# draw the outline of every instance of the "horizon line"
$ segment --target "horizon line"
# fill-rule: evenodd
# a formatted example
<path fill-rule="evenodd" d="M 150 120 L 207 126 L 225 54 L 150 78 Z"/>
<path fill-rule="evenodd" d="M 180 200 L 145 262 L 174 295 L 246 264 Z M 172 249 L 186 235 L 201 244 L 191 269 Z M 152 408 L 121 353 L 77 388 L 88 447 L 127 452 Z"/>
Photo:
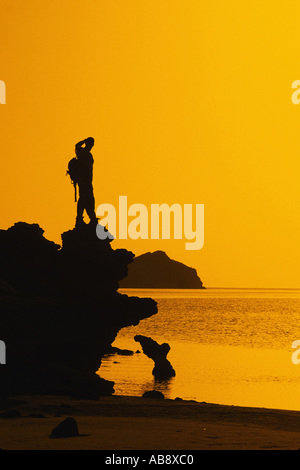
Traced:
<path fill-rule="evenodd" d="M 205 286 L 202 288 L 170 288 L 164 287 L 166 288 L 148 287 L 121 287 L 118 289 L 128 290 L 126 289 L 141 290 L 147 290 L 145 289 L 154 290 L 158 290 L 162 289 L 169 290 L 196 290 L 217 289 L 249 289 L 256 290 L 254 289 L 261 290 L 300 290 L 300 287 L 225 287 L 211 286 L 207 287 Z"/>

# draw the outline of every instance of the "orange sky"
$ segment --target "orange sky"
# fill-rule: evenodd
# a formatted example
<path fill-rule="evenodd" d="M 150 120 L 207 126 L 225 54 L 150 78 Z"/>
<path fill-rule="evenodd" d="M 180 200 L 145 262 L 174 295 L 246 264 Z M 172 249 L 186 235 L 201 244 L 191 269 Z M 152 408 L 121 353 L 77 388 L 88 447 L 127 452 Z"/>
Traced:
<path fill-rule="evenodd" d="M 292 82 L 300 78 L 299 46 L 300 40 L 300 2 L 292 1 L 286 6 L 269 1 L 261 2 L 178 0 L 53 0 L 47 3 L 36 0 L 2 0 L 0 24 L 0 80 L 5 81 L 7 90 L 6 105 L 0 105 L 1 145 L 1 228 L 7 228 L 19 220 L 39 223 L 47 238 L 60 242 L 60 233 L 73 227 L 75 216 L 73 189 L 65 173 L 68 160 L 73 157 L 75 142 L 92 135 L 95 139 L 94 187 L 97 205 L 106 202 L 118 206 L 118 195 L 128 195 L 128 204 L 199 204 L 205 204 L 205 240 L 203 250 L 186 252 L 184 240 L 114 240 L 113 247 L 130 248 L 136 255 L 161 248 L 171 257 L 196 268 L 206 287 L 300 287 L 299 211 L 300 207 L 299 175 L 300 165 L 300 106 L 292 103 Z"/>

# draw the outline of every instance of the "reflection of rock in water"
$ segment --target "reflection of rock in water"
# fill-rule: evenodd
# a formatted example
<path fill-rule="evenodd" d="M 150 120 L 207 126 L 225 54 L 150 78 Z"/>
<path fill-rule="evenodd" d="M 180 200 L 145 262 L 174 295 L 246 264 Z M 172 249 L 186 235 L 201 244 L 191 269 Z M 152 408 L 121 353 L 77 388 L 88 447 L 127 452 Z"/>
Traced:
<path fill-rule="evenodd" d="M 166 357 L 170 350 L 169 344 L 165 343 L 160 345 L 155 341 L 151 338 L 141 335 L 135 335 L 134 340 L 140 343 L 142 347 L 144 354 L 153 360 L 155 364 L 152 373 L 157 379 L 165 379 L 175 376 L 175 371 L 170 363 Z"/>
<path fill-rule="evenodd" d="M 111 240 L 101 240 L 97 238 L 95 228 L 90 226 L 65 232 L 62 236 L 62 247 L 43 237 L 43 230 L 36 224 L 18 223 L 7 230 L 0 230 L 0 295 L 1 317 L 1 338 L 6 344 L 7 364 L 0 366 L 0 394 L 7 395 L 32 393 L 49 394 L 64 394 L 79 396 L 95 397 L 113 393 L 113 382 L 104 380 L 97 373 L 103 356 L 110 346 L 121 328 L 138 324 L 141 319 L 149 317 L 158 312 L 155 300 L 118 294 L 119 280 L 127 275 L 128 264 L 132 262 L 134 254 L 124 249 L 115 250 L 110 246 Z"/>
<path fill-rule="evenodd" d="M 145 398 L 162 399 L 164 399 L 164 394 L 162 392 L 155 390 L 151 390 L 143 393 L 142 397 Z"/>

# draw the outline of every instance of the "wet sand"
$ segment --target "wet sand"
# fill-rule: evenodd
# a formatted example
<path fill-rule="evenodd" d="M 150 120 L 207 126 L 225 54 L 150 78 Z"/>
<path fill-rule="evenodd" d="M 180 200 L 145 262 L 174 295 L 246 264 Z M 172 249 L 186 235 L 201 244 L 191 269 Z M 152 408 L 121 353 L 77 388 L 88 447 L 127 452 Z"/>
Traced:
<path fill-rule="evenodd" d="M 300 446 L 300 411 L 275 410 L 262 408 L 251 408 L 172 400 L 164 400 L 117 396 L 103 397 L 98 400 L 72 399 L 60 396 L 24 396 L 0 401 L 0 413 L 18 411 L 19 417 L 0 417 L 0 448 L 4 450 L 133 450 L 298 450 Z M 67 438 L 49 439 L 52 429 L 69 415 L 76 419 L 80 436 Z"/>

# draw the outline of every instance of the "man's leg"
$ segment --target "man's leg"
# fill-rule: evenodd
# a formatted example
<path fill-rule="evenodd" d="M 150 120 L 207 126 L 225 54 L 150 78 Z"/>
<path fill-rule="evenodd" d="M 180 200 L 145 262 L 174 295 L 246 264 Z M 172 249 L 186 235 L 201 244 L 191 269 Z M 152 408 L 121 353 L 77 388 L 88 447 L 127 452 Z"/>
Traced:
<path fill-rule="evenodd" d="M 84 198 L 82 192 L 79 187 L 79 198 L 77 204 L 77 214 L 75 227 L 77 227 L 77 228 L 85 225 L 84 221 L 83 220 L 83 214 L 85 206 Z"/>
<path fill-rule="evenodd" d="M 95 200 L 93 192 L 93 188 L 91 187 L 88 192 L 86 200 L 86 204 L 85 208 L 88 215 L 90 219 L 90 223 L 93 224 L 93 223 L 97 223 L 97 219 L 95 211 Z"/>

